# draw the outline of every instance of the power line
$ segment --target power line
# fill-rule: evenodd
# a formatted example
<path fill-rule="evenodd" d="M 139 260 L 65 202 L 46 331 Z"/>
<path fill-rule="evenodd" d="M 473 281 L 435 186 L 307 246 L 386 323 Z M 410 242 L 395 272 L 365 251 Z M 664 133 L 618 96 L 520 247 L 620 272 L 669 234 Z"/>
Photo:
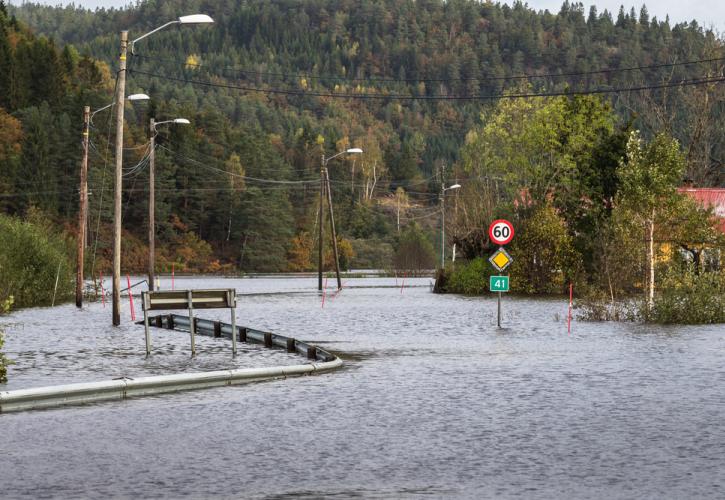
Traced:
<path fill-rule="evenodd" d="M 311 92 L 271 88 L 267 89 L 262 88 L 209 82 L 175 77 L 137 70 L 133 73 L 166 80 L 181 82 L 189 84 L 267 94 L 289 95 L 304 97 L 318 97 L 369 100 L 410 100 L 433 101 L 473 101 L 546 97 L 561 97 L 591 95 L 631 92 L 669 88 L 721 83 L 725 81 L 725 77 L 708 77 L 670 82 L 661 84 L 626 87 L 604 88 L 579 91 L 563 91 L 533 92 L 480 95 L 438 95 L 434 96 L 420 95 L 378 94 L 362 93 L 358 94 L 325 92 Z"/>
<path fill-rule="evenodd" d="M 204 164 L 204 163 L 189 157 L 183 155 L 163 146 L 158 146 L 167 151 L 178 158 L 179 158 L 189 161 L 207 169 L 249 181 L 256 182 L 274 184 L 296 185 L 305 184 L 314 184 L 319 183 L 319 179 L 291 181 L 283 180 L 265 179 L 246 176 L 238 174 Z"/>
<path fill-rule="evenodd" d="M 584 76 L 625 72 L 644 71 L 725 61 L 725 57 L 712 58 L 659 64 L 634 66 L 619 68 L 605 68 L 594 70 L 564 73 L 546 73 L 540 74 L 530 73 L 518 75 L 502 76 L 491 76 L 467 78 L 463 77 L 455 78 L 402 78 L 370 77 L 364 78 L 333 76 L 317 76 L 300 73 L 284 73 L 266 72 L 231 66 L 221 66 L 222 71 L 234 71 L 240 74 L 258 76 L 265 76 L 277 78 L 303 78 L 308 80 L 327 81 L 339 81 L 381 83 L 431 83 L 464 82 L 505 81 L 516 80 L 528 80 L 546 78 L 564 78 L 578 76 Z M 133 55 L 142 59 L 163 62 L 168 62 L 186 66 L 212 68 L 214 67 L 208 64 L 189 62 L 171 58 L 164 58 L 139 54 Z"/>

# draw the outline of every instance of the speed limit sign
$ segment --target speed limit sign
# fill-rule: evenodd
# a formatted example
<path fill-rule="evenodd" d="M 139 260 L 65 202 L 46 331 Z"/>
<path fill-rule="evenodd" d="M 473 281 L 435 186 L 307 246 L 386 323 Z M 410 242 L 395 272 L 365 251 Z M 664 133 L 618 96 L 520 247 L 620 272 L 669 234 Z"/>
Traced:
<path fill-rule="evenodd" d="M 513 225 L 507 220 L 500 219 L 492 222 L 488 232 L 491 242 L 498 245 L 506 245 L 513 239 L 514 233 Z"/>

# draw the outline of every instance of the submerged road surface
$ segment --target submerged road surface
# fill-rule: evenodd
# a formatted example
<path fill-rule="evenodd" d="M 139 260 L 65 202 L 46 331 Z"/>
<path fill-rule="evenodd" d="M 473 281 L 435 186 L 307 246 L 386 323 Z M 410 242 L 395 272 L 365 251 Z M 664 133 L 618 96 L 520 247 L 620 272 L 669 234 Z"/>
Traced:
<path fill-rule="evenodd" d="M 238 323 L 310 341 L 343 355 L 345 369 L 325 375 L 45 411 L 0 415 L 0 498 L 82 497 L 173 497 L 316 498 L 324 496 L 386 498 L 722 498 L 725 494 L 725 330 L 722 325 L 703 327 L 661 327 L 611 323 L 574 323 L 572 335 L 566 335 L 566 301 L 504 298 L 504 330 L 495 329 L 495 299 L 432 295 L 426 287 L 400 289 L 391 278 L 348 280 L 349 287 L 322 308 L 314 279 L 177 279 L 176 287 L 236 287 L 240 294 Z M 5 318 L 8 356 L 17 360 L 4 390 L 57 383 L 108 379 L 129 372 L 148 374 L 292 363 L 300 359 L 281 350 L 248 350 L 232 362 L 228 345 L 216 339 L 200 339 L 198 359 L 189 360 L 187 335 L 154 332 L 155 357 L 144 361 L 143 328 L 131 324 L 125 310 L 122 328 L 110 328 L 110 310 L 94 304 L 80 312 L 72 306 L 21 311 Z M 205 317 L 226 320 L 226 311 L 204 311 Z M 428 285 L 426 280 L 406 280 L 406 285 Z"/>

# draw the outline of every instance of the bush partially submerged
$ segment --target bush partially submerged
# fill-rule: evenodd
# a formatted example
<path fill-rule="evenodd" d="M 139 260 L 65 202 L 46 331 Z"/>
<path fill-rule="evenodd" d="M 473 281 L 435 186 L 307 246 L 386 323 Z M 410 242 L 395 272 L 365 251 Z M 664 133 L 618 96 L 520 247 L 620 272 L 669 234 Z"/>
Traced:
<path fill-rule="evenodd" d="M 0 383 L 3 383 L 7 381 L 7 366 L 9 363 L 6 357 L 2 354 L 2 348 L 4 343 L 3 332 L 0 328 Z M 7 300 L 0 302 L 0 315 L 8 312 L 12 303 L 12 299 L 7 299 Z"/>
<path fill-rule="evenodd" d="M 725 323 L 725 272 L 709 272 L 698 274 L 687 272 L 670 271 L 662 280 L 651 311 L 642 308 L 642 315 L 645 320 L 658 323 L 703 324 Z"/>
<path fill-rule="evenodd" d="M 591 321 L 644 321 L 665 324 L 706 324 L 725 323 L 725 272 L 710 272 L 698 274 L 684 271 L 670 270 L 661 280 L 655 295 L 653 306 L 650 311 L 645 300 L 640 299 L 636 300 L 629 299 L 612 301 L 610 297 L 601 294 L 591 293 L 578 304 L 581 319 Z"/>
<path fill-rule="evenodd" d="M 445 285 L 444 291 L 469 295 L 480 295 L 486 293 L 488 289 L 489 276 L 493 274 L 493 269 L 486 259 L 478 258 L 464 264 L 457 264 L 456 268 L 448 274 Z"/>
<path fill-rule="evenodd" d="M 42 305 L 50 305 L 53 298 L 56 280 L 58 276 L 58 287 L 55 296 L 56 302 L 69 299 L 73 292 L 73 267 L 70 260 L 72 245 L 60 235 L 53 232 L 51 228 L 37 223 L 26 222 L 0 214 L 0 304 L 12 299 L 15 306 L 24 307 Z"/>
<path fill-rule="evenodd" d="M 2 329 L 0 332 L 0 383 L 3 383 L 7 381 L 7 360 L 3 354 L 1 350 L 4 342 Z"/>

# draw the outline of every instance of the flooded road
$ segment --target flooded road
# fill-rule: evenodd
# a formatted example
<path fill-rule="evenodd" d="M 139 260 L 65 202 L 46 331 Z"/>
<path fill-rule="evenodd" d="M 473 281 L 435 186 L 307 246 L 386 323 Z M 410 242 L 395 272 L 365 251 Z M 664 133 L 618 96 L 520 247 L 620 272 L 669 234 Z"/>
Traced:
<path fill-rule="evenodd" d="M 344 369 L 324 375 L 53 410 L 0 415 L 0 496 L 6 498 L 77 497 L 173 497 L 316 498 L 325 496 L 379 498 L 723 498 L 725 490 L 725 326 L 663 327 L 610 323 L 574 323 L 571 336 L 566 334 L 566 301 L 504 298 L 504 330 L 495 328 L 496 299 L 432 295 L 426 279 L 407 280 L 403 293 L 392 278 L 347 280 L 349 287 L 322 308 L 314 279 L 177 279 L 176 288 L 237 287 L 238 323 L 320 344 L 344 357 Z M 298 363 L 300 358 L 281 351 L 250 347 L 233 361 L 226 342 L 200 336 L 198 359 L 189 360 L 187 334 L 154 329 L 155 356 L 144 360 L 143 328 L 131 324 L 124 306 L 122 328 L 110 328 L 110 309 L 94 303 L 82 312 L 72 306 L 22 311 L 6 318 L 7 354 L 19 362 L 10 371 L 11 382 L 1 390 L 77 381 L 103 380 L 119 376 Z M 227 311 L 202 311 L 204 317 L 227 320 Z"/>

